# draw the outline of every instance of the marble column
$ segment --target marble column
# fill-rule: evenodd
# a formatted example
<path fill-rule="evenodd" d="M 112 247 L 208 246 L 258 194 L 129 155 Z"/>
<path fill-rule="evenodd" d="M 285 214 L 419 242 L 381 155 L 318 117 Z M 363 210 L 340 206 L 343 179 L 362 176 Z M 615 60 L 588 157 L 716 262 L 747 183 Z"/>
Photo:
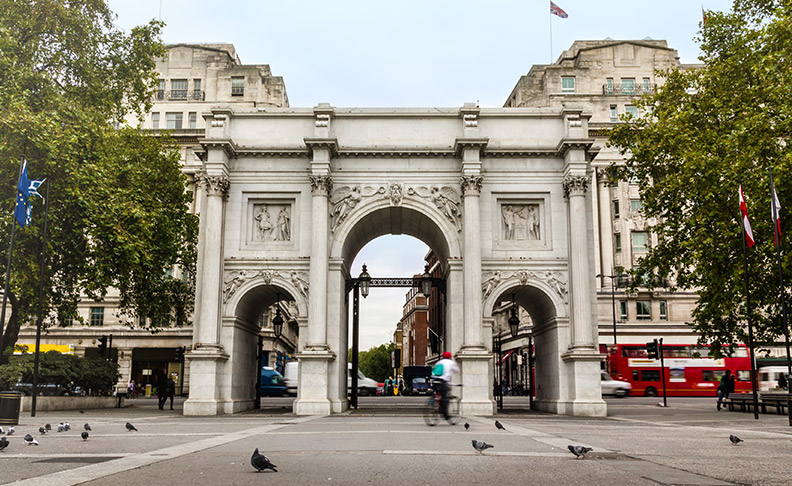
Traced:
<path fill-rule="evenodd" d="M 599 208 L 600 254 L 601 269 L 601 273 L 612 276 L 614 267 L 614 227 L 611 209 L 612 203 L 606 172 L 604 168 L 597 168 L 596 172 Z M 612 279 L 603 279 L 613 285 Z M 604 288 L 604 283 L 600 286 Z"/>
<path fill-rule="evenodd" d="M 313 349 L 327 349 L 327 308 L 328 250 L 329 195 L 332 188 L 332 178 L 328 175 L 310 176 L 312 196 L 312 217 L 311 254 L 309 270 L 309 288 L 320 290 L 312 292 L 309 302 L 308 327 L 308 335 L 306 341 L 306 348 Z"/>
<path fill-rule="evenodd" d="M 461 176 L 461 183 L 464 200 L 464 255 L 463 259 L 464 291 L 465 304 L 464 309 L 464 347 L 483 347 L 482 328 L 481 266 L 480 219 L 480 197 L 482 182 L 482 177 L 478 175 Z"/>
<path fill-rule="evenodd" d="M 593 276 L 590 271 L 588 253 L 586 194 L 589 179 L 585 176 L 567 176 L 563 183 L 565 196 L 568 200 L 569 214 L 569 236 L 570 254 L 569 258 L 570 286 L 574 291 L 572 305 L 572 348 L 580 347 L 591 349 L 595 348 L 595 334 L 591 319 L 592 314 L 591 299 L 591 284 Z"/>

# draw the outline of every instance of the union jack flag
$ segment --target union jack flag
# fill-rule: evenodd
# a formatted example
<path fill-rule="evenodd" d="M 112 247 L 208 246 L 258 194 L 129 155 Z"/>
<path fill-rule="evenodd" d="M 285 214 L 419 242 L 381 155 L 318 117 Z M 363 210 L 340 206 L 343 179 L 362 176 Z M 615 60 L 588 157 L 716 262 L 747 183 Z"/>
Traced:
<path fill-rule="evenodd" d="M 562 9 L 557 5 L 554 2 L 550 1 L 550 14 L 554 14 L 563 19 L 568 18 L 568 14 Z"/>

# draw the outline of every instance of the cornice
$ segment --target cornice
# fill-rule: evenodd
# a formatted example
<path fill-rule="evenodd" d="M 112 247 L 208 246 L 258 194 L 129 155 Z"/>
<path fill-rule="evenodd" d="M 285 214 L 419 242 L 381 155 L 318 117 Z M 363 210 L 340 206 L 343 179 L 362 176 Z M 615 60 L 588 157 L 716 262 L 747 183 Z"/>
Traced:
<path fill-rule="evenodd" d="M 456 138 L 454 145 L 454 152 L 456 156 L 461 156 L 462 150 L 467 149 L 478 149 L 481 151 L 485 150 L 489 142 L 489 138 L 483 137 L 481 138 Z"/>
<path fill-rule="evenodd" d="M 311 155 L 318 149 L 328 149 L 333 157 L 338 155 L 338 142 L 336 138 L 319 138 L 305 137 L 304 140 L 305 145 Z"/>
<path fill-rule="evenodd" d="M 205 151 L 218 148 L 223 150 L 229 158 L 236 157 L 237 151 L 237 146 L 232 140 L 228 139 L 202 139 L 198 141 Z"/>
<path fill-rule="evenodd" d="M 587 153 L 594 143 L 594 139 L 564 139 L 559 142 L 556 148 L 558 158 L 559 157 L 565 157 L 569 150 L 585 150 Z"/>

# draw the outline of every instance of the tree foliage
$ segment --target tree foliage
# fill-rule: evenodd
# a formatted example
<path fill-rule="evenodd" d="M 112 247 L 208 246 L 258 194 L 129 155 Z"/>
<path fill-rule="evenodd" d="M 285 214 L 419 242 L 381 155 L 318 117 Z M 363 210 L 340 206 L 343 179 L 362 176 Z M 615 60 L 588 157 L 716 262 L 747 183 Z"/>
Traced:
<path fill-rule="evenodd" d="M 149 109 L 156 80 L 155 59 L 166 54 L 159 37 L 161 24 L 155 21 L 123 33 L 113 25 L 113 15 L 104 0 L 0 0 L 0 206 L 6 216 L 0 219 L 0 257 L 6 262 L 21 154 L 27 155 L 29 178 L 47 178 L 49 193 L 45 306 L 44 315 L 57 322 L 77 317 L 76 306 L 82 295 L 101 301 L 110 287 L 118 289 L 122 314 L 131 318 L 140 315 L 151 317 L 150 326 L 184 323 L 192 308 L 192 279 L 179 280 L 168 277 L 168 271 L 178 265 L 192 278 L 196 259 L 197 219 L 186 211 L 189 200 L 175 144 L 166 139 L 147 136 L 135 127 L 124 127 L 124 119 L 136 119 Z M 44 206 L 38 199 L 34 203 L 32 226 L 16 231 L 9 298 L 13 307 L 4 337 L 5 352 L 0 354 L 0 363 L 4 363 L 17 338 L 19 327 L 37 313 L 39 264 Z"/>
<path fill-rule="evenodd" d="M 86 358 L 60 353 L 55 350 L 40 354 L 39 371 L 39 384 L 58 384 L 73 391 L 78 387 L 94 395 L 102 395 L 112 392 L 120 376 L 118 364 L 99 358 Z M 34 355 L 30 354 L 11 356 L 9 363 L 0 366 L 0 387 L 7 389 L 11 388 L 17 383 L 33 383 Z"/>
<path fill-rule="evenodd" d="M 392 376 L 393 370 L 391 366 L 391 354 L 395 348 L 395 343 L 387 343 L 379 346 L 370 348 L 368 351 L 363 351 L 359 353 L 358 363 L 359 369 L 364 375 L 378 382 L 384 382 L 387 377 Z M 349 352 L 350 362 L 351 362 L 352 351 L 351 348 Z"/>
<path fill-rule="evenodd" d="M 713 344 L 719 353 L 725 344 L 747 341 L 745 289 L 737 179 L 741 178 L 757 245 L 748 251 L 748 277 L 757 342 L 772 342 L 783 333 L 780 318 L 778 271 L 770 205 L 769 168 L 773 170 L 776 189 L 782 205 L 792 208 L 792 68 L 792 3 L 787 0 L 735 0 L 731 12 L 708 12 L 699 36 L 705 68 L 668 72 L 663 86 L 638 104 L 648 114 L 639 118 L 629 118 L 612 132 L 610 143 L 621 148 L 627 163 L 613 167 L 613 180 L 628 180 L 638 183 L 645 215 L 660 241 L 634 271 L 641 281 L 656 282 L 660 278 L 672 277 L 678 287 L 698 291 L 700 298 L 692 323 L 702 342 Z M 788 282 L 792 281 L 792 238 L 787 230 L 782 236 L 783 266 Z M 782 213 L 782 222 L 791 220 Z"/>

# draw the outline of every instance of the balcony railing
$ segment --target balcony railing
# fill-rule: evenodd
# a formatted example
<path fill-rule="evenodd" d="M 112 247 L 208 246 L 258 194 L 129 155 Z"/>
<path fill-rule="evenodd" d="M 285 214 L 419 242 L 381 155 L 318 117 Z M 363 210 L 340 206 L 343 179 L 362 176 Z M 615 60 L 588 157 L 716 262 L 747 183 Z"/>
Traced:
<path fill-rule="evenodd" d="M 611 84 L 603 84 L 603 95 L 624 96 L 640 96 L 647 93 L 653 93 L 656 87 L 656 84 L 651 84 L 645 85 L 641 84 L 637 85 Z"/>
<path fill-rule="evenodd" d="M 205 92 L 200 90 L 173 90 L 169 91 L 159 90 L 155 93 L 154 97 L 156 101 L 173 100 L 200 101 L 204 101 L 205 97 Z"/>

